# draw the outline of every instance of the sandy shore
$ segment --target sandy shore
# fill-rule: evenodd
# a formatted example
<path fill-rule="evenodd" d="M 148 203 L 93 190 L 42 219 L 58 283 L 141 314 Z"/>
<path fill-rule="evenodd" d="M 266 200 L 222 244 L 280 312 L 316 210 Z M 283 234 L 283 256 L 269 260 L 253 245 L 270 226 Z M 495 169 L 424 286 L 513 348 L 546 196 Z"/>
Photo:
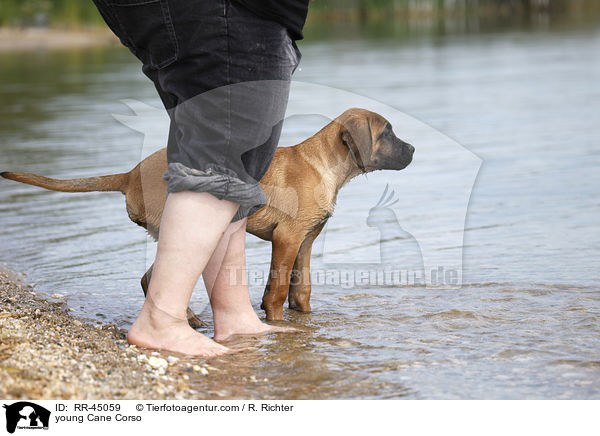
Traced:
<path fill-rule="evenodd" d="M 108 28 L 104 28 L 85 30 L 68 30 L 41 28 L 28 28 L 24 29 L 6 28 L 0 28 L 0 51 L 16 51 L 46 49 L 44 50 L 75 48 L 98 45 L 115 44 L 119 44 L 118 40 Z"/>
<path fill-rule="evenodd" d="M 63 297 L 56 295 L 46 299 L 23 281 L 21 277 L 0 267 L 0 398 L 7 399 L 207 399 L 221 396 L 210 392 L 209 377 L 213 374 L 219 378 L 219 370 L 200 360 L 191 360 L 126 346 L 125 332 L 109 325 L 90 325 L 71 316 Z M 198 379 L 206 380 L 206 391 L 198 384 Z M 194 380 L 195 389 L 190 388 L 189 379 Z"/>

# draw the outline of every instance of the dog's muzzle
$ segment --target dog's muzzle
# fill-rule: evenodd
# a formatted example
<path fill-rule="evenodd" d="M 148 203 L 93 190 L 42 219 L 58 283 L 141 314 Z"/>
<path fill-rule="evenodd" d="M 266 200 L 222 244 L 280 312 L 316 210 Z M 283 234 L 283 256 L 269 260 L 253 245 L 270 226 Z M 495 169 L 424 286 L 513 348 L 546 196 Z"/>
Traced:
<path fill-rule="evenodd" d="M 402 162 L 406 165 L 405 166 L 411 163 L 415 150 L 414 146 L 410 144 L 404 142 L 403 141 L 401 151 L 402 149 L 401 158 Z"/>

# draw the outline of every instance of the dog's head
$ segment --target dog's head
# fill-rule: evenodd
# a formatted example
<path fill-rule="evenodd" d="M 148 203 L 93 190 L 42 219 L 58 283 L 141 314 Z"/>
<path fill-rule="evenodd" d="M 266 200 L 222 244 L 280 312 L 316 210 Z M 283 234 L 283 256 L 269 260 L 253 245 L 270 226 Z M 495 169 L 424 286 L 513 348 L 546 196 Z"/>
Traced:
<path fill-rule="evenodd" d="M 387 169 L 392 170 L 401 170 L 410 164 L 415 150 L 413 146 L 401 140 L 394 134 L 391 124 L 379 114 L 363 109 L 352 108 L 344 112 L 338 119 L 341 125 L 341 142 L 349 148 L 351 156 L 359 169 L 364 172 Z"/>

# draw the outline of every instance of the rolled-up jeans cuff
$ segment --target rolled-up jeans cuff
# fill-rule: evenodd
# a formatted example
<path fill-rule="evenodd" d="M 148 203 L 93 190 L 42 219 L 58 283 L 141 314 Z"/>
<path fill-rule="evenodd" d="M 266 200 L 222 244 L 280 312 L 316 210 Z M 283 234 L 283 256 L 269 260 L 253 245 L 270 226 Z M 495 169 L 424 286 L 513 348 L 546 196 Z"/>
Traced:
<path fill-rule="evenodd" d="M 167 183 L 167 193 L 186 191 L 210 193 L 220 200 L 224 199 L 237 203 L 240 207 L 231 222 L 233 222 L 246 217 L 265 205 L 267 200 L 266 195 L 262 189 L 259 182 L 250 183 L 242 180 L 229 169 L 217 166 L 210 166 L 203 170 L 199 170 L 187 167 L 180 163 L 168 163 L 168 170 L 163 176 Z"/>

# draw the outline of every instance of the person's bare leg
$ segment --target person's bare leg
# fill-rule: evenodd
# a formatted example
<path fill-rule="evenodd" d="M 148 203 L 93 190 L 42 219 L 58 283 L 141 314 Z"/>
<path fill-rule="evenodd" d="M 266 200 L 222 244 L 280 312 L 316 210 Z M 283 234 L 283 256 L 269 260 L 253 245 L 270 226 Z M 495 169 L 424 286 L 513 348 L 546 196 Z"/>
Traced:
<path fill-rule="evenodd" d="M 186 310 L 195 285 L 238 208 L 238 204 L 225 200 L 219 200 L 210 194 L 185 191 L 169 194 L 163 213 L 159 235 L 157 254 L 146 300 L 139 315 L 129 331 L 127 338 L 129 343 L 148 348 L 168 350 L 190 355 L 205 356 L 212 356 L 226 353 L 230 350 L 192 329 L 186 320 Z"/>
<path fill-rule="evenodd" d="M 260 321 L 251 304 L 247 282 L 245 260 L 246 218 L 231 224 L 223 236 L 202 274 L 211 303 L 213 313 L 215 336 L 215 340 L 223 340 L 233 335 L 240 334 L 264 334 L 272 332 L 295 331 L 299 330 L 289 327 L 271 326 Z"/>

